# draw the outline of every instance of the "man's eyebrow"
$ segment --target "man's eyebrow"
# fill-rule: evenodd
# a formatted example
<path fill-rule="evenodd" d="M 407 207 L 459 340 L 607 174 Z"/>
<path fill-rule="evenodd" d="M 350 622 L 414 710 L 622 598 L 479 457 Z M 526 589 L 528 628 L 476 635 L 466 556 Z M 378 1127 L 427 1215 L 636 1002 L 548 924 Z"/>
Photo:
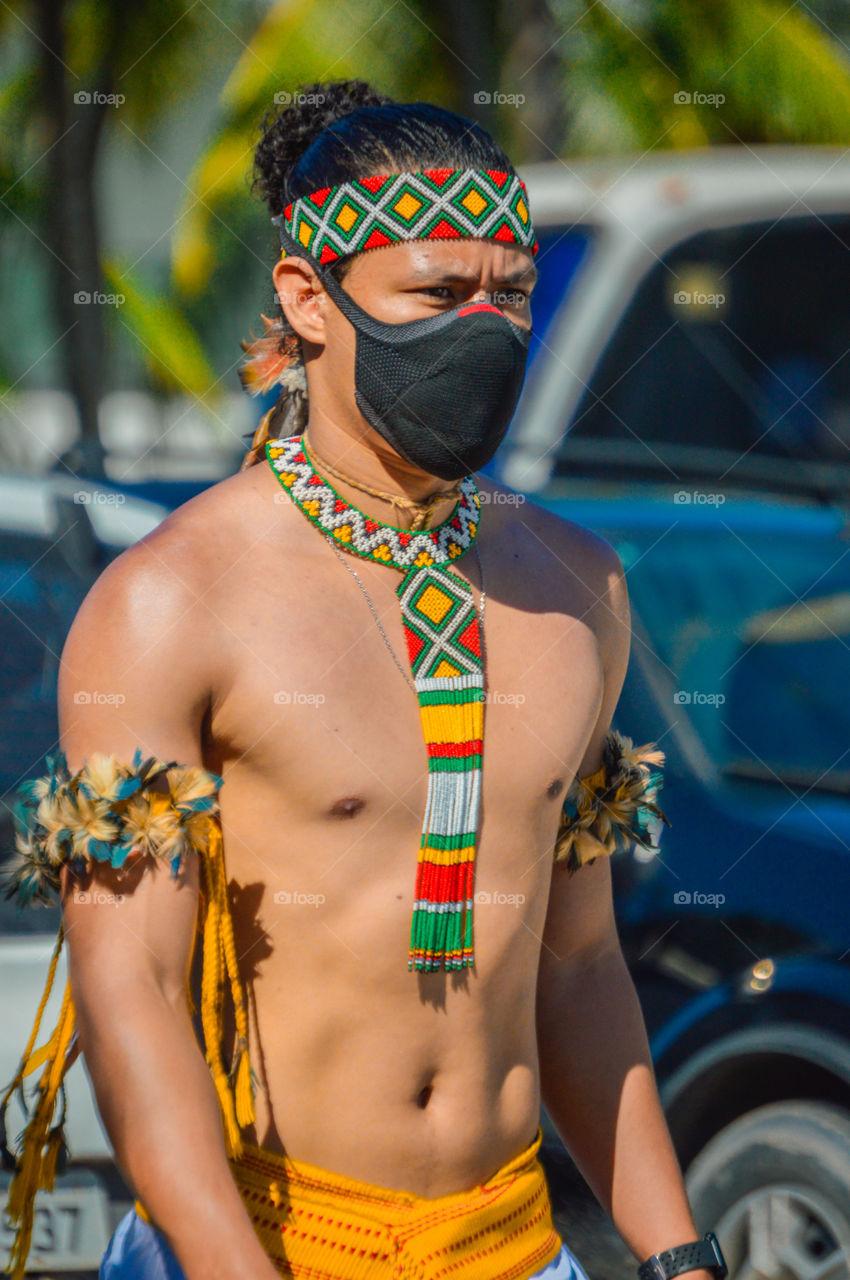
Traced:
<path fill-rule="evenodd" d="M 463 284 L 475 279 L 475 273 L 449 269 L 442 270 L 438 267 L 424 263 L 411 268 L 411 278 L 415 280 L 428 279 L 438 284 L 458 283 Z M 500 278 L 500 283 L 516 284 L 526 280 L 533 284 L 538 280 L 538 273 L 534 264 L 528 264 L 509 272 L 504 273 Z"/>

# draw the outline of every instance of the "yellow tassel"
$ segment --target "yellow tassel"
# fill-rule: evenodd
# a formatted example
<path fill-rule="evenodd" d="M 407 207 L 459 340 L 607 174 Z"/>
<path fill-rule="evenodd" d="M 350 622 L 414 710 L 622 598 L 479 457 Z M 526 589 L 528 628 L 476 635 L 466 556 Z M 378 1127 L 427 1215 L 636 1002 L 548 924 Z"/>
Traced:
<path fill-rule="evenodd" d="M 31 1243 L 34 1218 L 34 1198 L 39 1189 L 52 1189 L 58 1150 L 51 1152 L 48 1137 L 57 1094 L 67 1066 L 67 1050 L 73 1035 L 75 1017 L 68 980 L 58 1022 L 48 1046 L 47 1062 L 38 1085 L 38 1101 L 24 1132 L 21 1162 L 13 1177 L 9 1190 L 6 1211 L 11 1222 L 18 1225 L 7 1269 L 14 1280 L 22 1280 Z M 21 1076 L 28 1074 L 31 1066 L 28 1062 L 21 1069 Z M 49 1151 L 44 1155 L 45 1142 Z"/>
<path fill-rule="evenodd" d="M 240 1052 L 236 1076 L 235 1095 L 236 1115 L 239 1125 L 243 1127 L 253 1124 L 255 1119 L 250 1061 L 246 1046 Z"/>
<path fill-rule="evenodd" d="M 22 1056 L 18 1072 L 4 1093 L 1 1106 L 4 1110 L 15 1090 L 21 1085 L 23 1078 L 32 1068 L 31 1061 L 42 1018 L 54 983 L 57 966 L 64 939 L 64 928 L 60 925 L 47 973 L 44 990 L 36 1014 L 28 1042 Z"/>
<path fill-rule="evenodd" d="M 229 1157 L 238 1158 L 242 1153 L 243 1149 L 241 1135 L 236 1117 L 234 1102 L 229 1080 L 224 1071 L 214 1073 L 213 1079 L 218 1094 L 222 1116 L 226 1148 Z"/>
<path fill-rule="evenodd" d="M 40 1181 L 43 1188 L 48 1191 L 54 1191 L 57 1166 L 59 1155 L 64 1144 L 64 1134 L 62 1125 L 57 1125 L 49 1132 L 46 1151 L 43 1160 L 41 1177 Z"/>
<path fill-rule="evenodd" d="M 207 1061 L 212 1073 L 219 1100 L 228 1155 L 238 1158 L 243 1152 L 241 1126 L 253 1123 L 254 1117 L 250 1065 L 247 1047 L 247 1014 L 239 976 L 228 898 L 220 827 L 216 821 L 210 821 L 207 855 L 203 860 L 205 913 L 203 932 L 203 965 L 201 1011 Z M 240 1049 L 234 1090 L 222 1059 L 224 985 L 225 974 L 229 977 Z"/>

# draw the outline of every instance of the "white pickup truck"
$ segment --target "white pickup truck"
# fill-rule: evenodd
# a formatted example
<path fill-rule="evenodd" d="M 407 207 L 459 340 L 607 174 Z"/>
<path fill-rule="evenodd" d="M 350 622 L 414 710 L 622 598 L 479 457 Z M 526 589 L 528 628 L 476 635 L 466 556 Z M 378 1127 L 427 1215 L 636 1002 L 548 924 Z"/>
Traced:
<path fill-rule="evenodd" d="M 850 474 L 850 310 L 850 153 L 832 147 L 738 146 L 687 152 L 658 152 L 606 161 L 551 161 L 522 169 L 540 245 L 536 260 L 541 277 L 533 298 L 534 336 L 526 382 L 511 429 L 491 467 L 498 479 L 519 490 L 557 496 L 559 480 L 574 470 L 668 480 L 723 477 L 724 483 L 764 488 L 846 491 Z"/>

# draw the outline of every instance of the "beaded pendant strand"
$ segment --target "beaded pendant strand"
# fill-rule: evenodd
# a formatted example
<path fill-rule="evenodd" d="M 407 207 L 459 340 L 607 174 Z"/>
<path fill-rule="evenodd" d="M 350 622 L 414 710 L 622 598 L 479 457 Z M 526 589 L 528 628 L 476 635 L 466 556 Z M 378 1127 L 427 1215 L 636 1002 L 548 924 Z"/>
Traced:
<path fill-rule="evenodd" d="M 321 530 L 355 554 L 400 569 L 404 575 L 397 589 L 409 661 L 416 689 L 428 759 L 428 792 L 418 855 L 407 969 L 425 971 L 460 969 L 474 964 L 472 919 L 475 847 L 480 806 L 485 691 L 481 641 L 473 594 L 468 584 L 447 566 L 472 546 L 480 514 L 480 496 L 472 474 L 460 481 L 461 495 L 451 515 L 434 529 L 414 532 L 373 519 L 348 502 L 315 469 L 299 435 L 268 440 L 264 451 L 275 475 L 304 514 Z"/>

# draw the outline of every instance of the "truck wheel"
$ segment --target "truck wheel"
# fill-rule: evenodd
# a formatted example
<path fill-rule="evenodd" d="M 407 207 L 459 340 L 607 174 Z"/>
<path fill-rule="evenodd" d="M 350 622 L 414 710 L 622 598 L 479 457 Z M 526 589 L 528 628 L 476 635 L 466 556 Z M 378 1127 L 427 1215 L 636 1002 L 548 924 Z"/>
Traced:
<path fill-rule="evenodd" d="M 763 1106 L 735 1120 L 711 1139 L 685 1171 L 686 1187 L 699 1233 L 714 1229 L 729 1266 L 730 1280 L 846 1280 L 850 1273 L 850 1113 L 839 1106 L 811 1101 L 784 1101 Z"/>

